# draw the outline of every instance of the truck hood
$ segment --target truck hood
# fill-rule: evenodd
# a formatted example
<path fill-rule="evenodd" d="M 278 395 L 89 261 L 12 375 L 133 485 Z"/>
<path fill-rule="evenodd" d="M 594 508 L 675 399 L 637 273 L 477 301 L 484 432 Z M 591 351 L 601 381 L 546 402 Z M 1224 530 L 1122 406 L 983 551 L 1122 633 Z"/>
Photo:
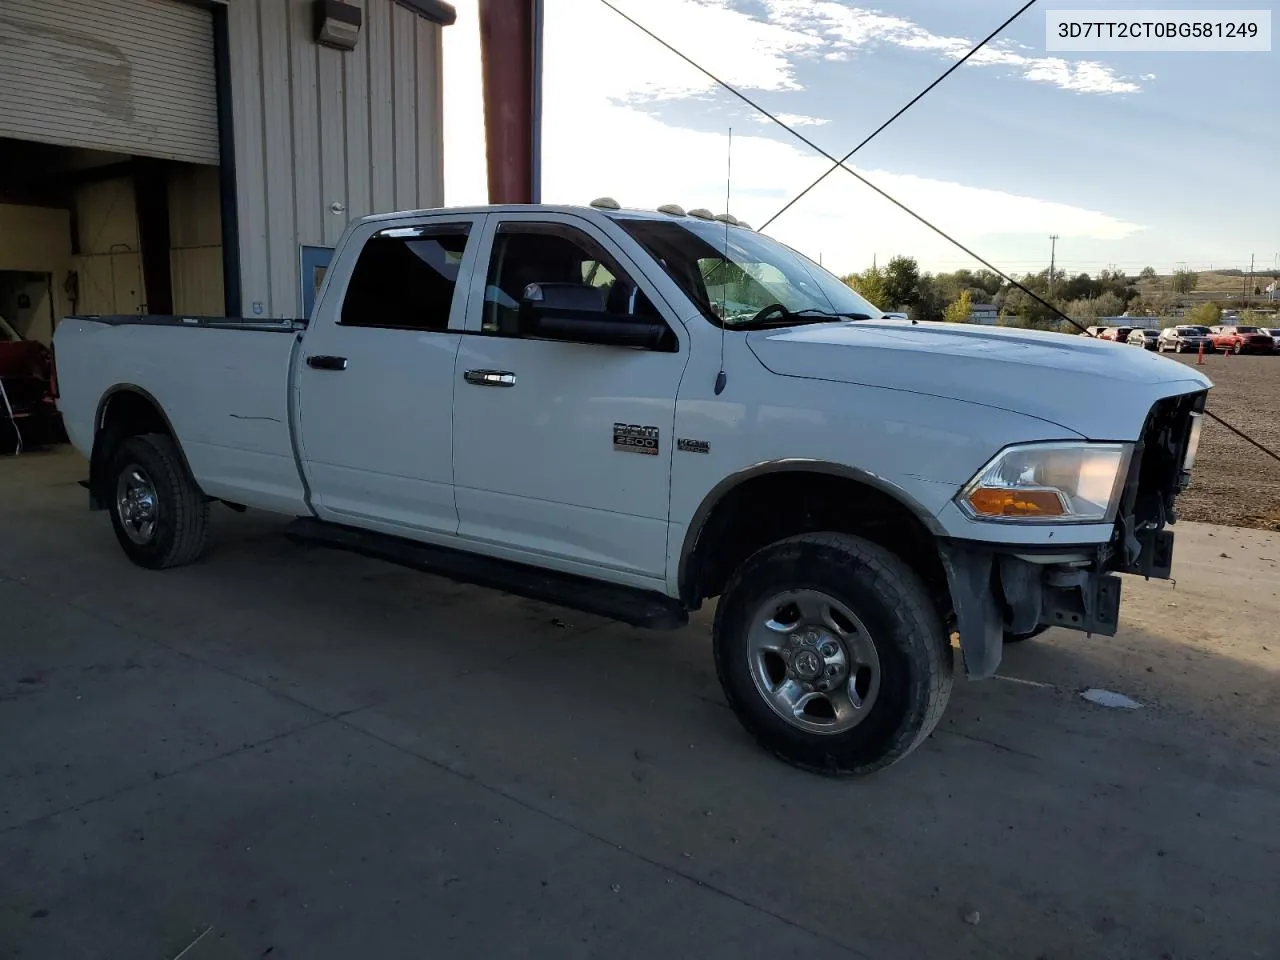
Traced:
<path fill-rule="evenodd" d="M 880 320 L 809 325 L 781 330 L 749 332 L 748 347 L 767 369 L 778 375 L 843 382 L 918 393 L 984 405 L 1036 417 L 1093 439 L 1136 440 L 1152 404 L 1161 397 L 1208 389 L 1212 381 L 1190 367 L 1142 349 L 1087 337 L 977 325 Z"/>

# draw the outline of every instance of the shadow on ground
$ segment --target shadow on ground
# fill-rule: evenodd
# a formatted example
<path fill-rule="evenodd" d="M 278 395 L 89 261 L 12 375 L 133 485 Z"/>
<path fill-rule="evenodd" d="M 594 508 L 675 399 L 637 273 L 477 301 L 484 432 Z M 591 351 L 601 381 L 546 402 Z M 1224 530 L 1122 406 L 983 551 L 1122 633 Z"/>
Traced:
<path fill-rule="evenodd" d="M 1279 942 L 1276 820 L 1280 817 L 1277 672 L 1233 647 L 1195 637 L 1196 587 L 1125 583 L 1141 625 L 1110 641 L 1057 632 L 1007 651 L 1002 680 L 959 684 L 943 725 L 911 759 L 872 779 L 836 782 L 797 772 L 764 755 L 738 726 L 715 684 L 706 612 L 681 633 L 653 633 L 283 540 L 274 521 L 222 512 L 205 561 L 158 575 L 127 565 L 103 516 L 84 513 L 78 463 L 66 454 L 0 463 L 0 731 L 0 956 L 173 956 L 201 936 L 183 960 L 225 956 L 625 956 L 1110 957 L 1272 957 Z M 1079 699 L 1089 685 L 1122 691 L 1145 704 L 1139 711 L 1106 710 Z M 1260 605 L 1246 641 L 1267 646 L 1275 607 Z"/>

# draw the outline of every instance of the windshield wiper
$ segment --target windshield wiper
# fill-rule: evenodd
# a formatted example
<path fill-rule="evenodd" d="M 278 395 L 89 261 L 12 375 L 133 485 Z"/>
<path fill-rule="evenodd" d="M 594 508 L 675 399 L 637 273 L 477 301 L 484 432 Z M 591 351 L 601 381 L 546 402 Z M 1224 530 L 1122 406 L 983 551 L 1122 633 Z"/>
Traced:
<path fill-rule="evenodd" d="M 792 311 L 780 303 L 775 303 L 763 309 L 750 319 L 740 323 L 733 324 L 733 329 L 760 329 L 792 326 L 804 323 L 816 323 L 845 320 L 868 320 L 873 318 L 863 313 L 828 311 L 817 308 L 808 308 Z"/>

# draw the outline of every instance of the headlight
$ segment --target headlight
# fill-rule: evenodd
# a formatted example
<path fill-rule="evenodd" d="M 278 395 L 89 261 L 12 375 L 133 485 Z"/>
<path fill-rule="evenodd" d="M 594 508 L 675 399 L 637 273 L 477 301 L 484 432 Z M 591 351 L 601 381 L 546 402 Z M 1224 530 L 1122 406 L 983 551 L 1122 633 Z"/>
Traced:
<path fill-rule="evenodd" d="M 1024 522 L 1112 522 L 1117 512 L 1132 452 L 1132 445 L 1125 443 L 1067 443 L 1026 444 L 1008 447 L 999 453 L 968 482 L 956 498 L 961 509 L 973 519 Z"/>

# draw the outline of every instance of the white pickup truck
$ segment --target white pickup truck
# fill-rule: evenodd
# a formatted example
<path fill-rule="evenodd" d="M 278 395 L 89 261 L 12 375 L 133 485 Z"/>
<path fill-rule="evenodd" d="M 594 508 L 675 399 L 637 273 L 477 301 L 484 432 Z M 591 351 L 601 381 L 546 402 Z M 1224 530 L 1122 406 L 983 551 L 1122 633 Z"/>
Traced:
<path fill-rule="evenodd" d="M 1147 352 L 1060 334 L 889 319 L 817 264 L 726 216 L 627 210 L 604 200 L 589 207 L 520 206 L 425 210 L 364 218 L 346 229 L 308 321 L 259 323 L 188 317 L 82 316 L 63 320 L 54 337 L 60 408 L 73 444 L 90 459 L 90 507 L 108 510 L 121 547 L 134 562 L 156 569 L 189 562 L 201 554 L 212 501 L 295 517 L 293 535 L 649 627 L 680 627 L 704 601 L 717 597 L 713 651 L 724 693 L 744 725 L 769 750 L 800 767 L 831 774 L 866 774 L 904 757 L 933 730 L 952 692 L 954 632 L 970 677 L 993 675 L 1005 644 L 1054 625 L 1109 636 L 1116 632 L 1121 573 L 1169 577 L 1175 497 L 1188 481 L 1210 381 L 1191 368 Z"/>

